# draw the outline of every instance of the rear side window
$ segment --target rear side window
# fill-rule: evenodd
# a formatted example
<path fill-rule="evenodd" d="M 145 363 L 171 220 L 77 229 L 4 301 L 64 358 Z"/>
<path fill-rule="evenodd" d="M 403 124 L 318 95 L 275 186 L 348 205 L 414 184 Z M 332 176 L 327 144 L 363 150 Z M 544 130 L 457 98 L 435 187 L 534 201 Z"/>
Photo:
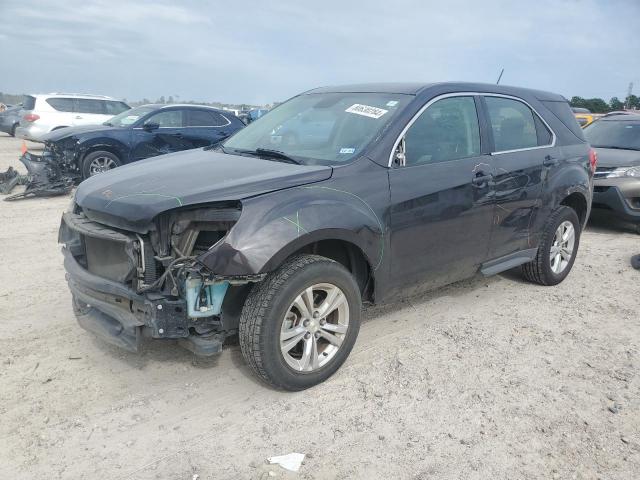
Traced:
<path fill-rule="evenodd" d="M 65 112 L 74 112 L 74 98 L 63 98 L 57 97 L 55 98 L 49 98 L 45 101 L 53 108 L 58 111 Z"/>
<path fill-rule="evenodd" d="M 77 104 L 76 113 L 97 114 L 104 114 L 104 105 L 102 100 L 90 99 L 76 99 Z"/>
<path fill-rule="evenodd" d="M 123 102 L 115 101 L 110 101 L 106 100 L 108 101 L 104 101 L 105 111 L 107 115 L 117 115 L 121 113 L 130 109 L 128 105 Z"/>
<path fill-rule="evenodd" d="M 480 137 L 478 120 L 474 97 L 452 97 L 437 101 L 426 109 L 409 128 L 404 138 L 405 146 L 406 165 L 412 165 L 442 162 L 480 155 Z"/>
<path fill-rule="evenodd" d="M 487 106 L 495 144 L 495 151 L 504 151 L 535 147 L 538 147 L 538 139 L 534 114 L 528 106 L 521 102 L 513 99 L 487 96 L 485 98 Z"/>
<path fill-rule="evenodd" d="M 186 126 L 193 127 L 220 127 L 228 125 L 230 122 L 222 115 L 216 112 L 201 110 L 187 110 L 187 121 Z"/>
<path fill-rule="evenodd" d="M 23 99 L 23 107 L 21 107 L 25 110 L 32 110 L 35 108 L 35 104 L 36 100 L 34 96 L 25 95 Z"/>
<path fill-rule="evenodd" d="M 586 141 L 583 132 L 574 115 L 567 101 L 542 101 L 542 104 L 554 114 L 569 130 L 581 140 Z"/>

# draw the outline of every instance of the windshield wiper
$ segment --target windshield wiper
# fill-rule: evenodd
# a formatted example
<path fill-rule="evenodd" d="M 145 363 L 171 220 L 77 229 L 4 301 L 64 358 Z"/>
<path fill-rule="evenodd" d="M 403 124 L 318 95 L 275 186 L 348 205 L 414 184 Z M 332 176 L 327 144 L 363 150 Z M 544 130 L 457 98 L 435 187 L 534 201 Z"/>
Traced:
<path fill-rule="evenodd" d="M 113 124 L 109 122 L 104 122 L 103 125 L 108 126 L 113 126 Z"/>
<path fill-rule="evenodd" d="M 289 156 L 285 153 L 281 151 L 263 148 L 256 148 L 255 150 L 243 149 L 232 149 L 236 152 L 242 154 L 246 154 L 266 158 L 270 158 L 282 160 L 295 164 L 302 165 L 301 162 Z"/>

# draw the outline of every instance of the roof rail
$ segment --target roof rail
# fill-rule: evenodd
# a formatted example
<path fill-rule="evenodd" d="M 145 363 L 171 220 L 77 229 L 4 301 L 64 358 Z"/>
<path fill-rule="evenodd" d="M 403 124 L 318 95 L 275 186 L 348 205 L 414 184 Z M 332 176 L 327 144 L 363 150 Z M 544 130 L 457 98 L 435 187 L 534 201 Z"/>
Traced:
<path fill-rule="evenodd" d="M 105 95 L 101 95 L 82 93 L 57 92 L 51 92 L 46 95 L 65 95 L 69 96 L 86 97 L 101 98 L 106 99 L 110 99 L 113 98 Z"/>

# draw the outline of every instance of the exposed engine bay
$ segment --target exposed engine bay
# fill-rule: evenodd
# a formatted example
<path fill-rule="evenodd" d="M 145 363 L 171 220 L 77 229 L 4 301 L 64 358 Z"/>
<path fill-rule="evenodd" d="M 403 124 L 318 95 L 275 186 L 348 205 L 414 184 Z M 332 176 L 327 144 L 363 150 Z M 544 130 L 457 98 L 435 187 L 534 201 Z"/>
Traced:
<path fill-rule="evenodd" d="M 261 280 L 262 275 L 238 277 L 219 277 L 199 261 L 199 257 L 223 238 L 240 216 L 240 204 L 212 208 L 200 208 L 170 212 L 160 215 L 150 232 L 143 234 L 113 228 L 88 218 L 76 205 L 63 215 L 59 240 L 64 246 L 63 251 L 68 274 L 67 278 L 74 297 L 74 308 L 84 326 L 113 342 L 114 334 L 118 345 L 136 351 L 141 336 L 180 339 L 182 345 L 200 355 L 208 355 L 220 352 L 224 339 L 235 334 L 246 287 L 250 282 Z M 97 296 L 100 302 L 100 310 L 94 309 Z"/>

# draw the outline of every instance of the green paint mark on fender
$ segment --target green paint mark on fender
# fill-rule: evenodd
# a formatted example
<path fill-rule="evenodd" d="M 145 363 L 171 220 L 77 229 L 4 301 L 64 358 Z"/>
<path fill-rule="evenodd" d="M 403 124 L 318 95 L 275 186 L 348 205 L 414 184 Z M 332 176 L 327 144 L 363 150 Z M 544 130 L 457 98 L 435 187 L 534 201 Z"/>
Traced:
<path fill-rule="evenodd" d="M 368 208 L 375 218 L 377 222 L 380 229 L 380 249 L 379 260 L 373 270 L 377 270 L 381 264 L 383 258 L 384 252 L 384 229 L 382 223 L 377 215 L 371 206 L 367 202 L 357 195 L 353 193 L 329 187 L 319 186 L 303 186 L 298 188 L 311 189 L 321 189 L 345 194 L 355 198 L 364 204 Z"/>

